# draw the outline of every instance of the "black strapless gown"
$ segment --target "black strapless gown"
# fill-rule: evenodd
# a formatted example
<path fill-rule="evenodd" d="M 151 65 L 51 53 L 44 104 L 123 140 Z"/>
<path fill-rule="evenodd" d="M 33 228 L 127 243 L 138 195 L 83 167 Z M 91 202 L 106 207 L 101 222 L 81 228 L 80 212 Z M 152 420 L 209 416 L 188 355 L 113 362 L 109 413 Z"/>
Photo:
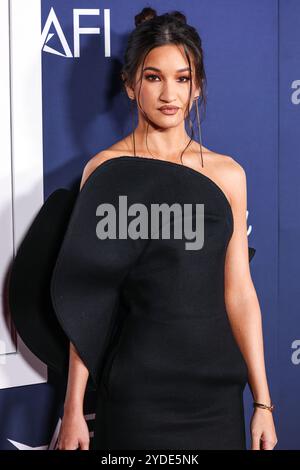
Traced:
<path fill-rule="evenodd" d="M 210 178 L 186 166 L 170 162 L 142 157 L 121 156 L 109 160 L 100 165 L 88 179 L 79 196 L 54 271 L 51 288 L 52 299 L 59 322 L 85 362 L 97 391 L 97 406 L 92 449 L 246 449 L 243 398 L 243 391 L 247 382 L 247 366 L 233 335 L 226 310 L 224 298 L 224 265 L 227 246 L 233 233 L 233 215 L 229 202 L 220 187 Z M 195 203 L 204 204 L 204 246 L 198 250 L 185 249 L 186 239 L 165 238 L 100 240 L 96 236 L 96 207 L 105 201 L 117 208 L 119 195 L 127 195 L 127 205 L 142 203 L 150 210 L 150 204 L 191 204 L 195 215 Z"/>

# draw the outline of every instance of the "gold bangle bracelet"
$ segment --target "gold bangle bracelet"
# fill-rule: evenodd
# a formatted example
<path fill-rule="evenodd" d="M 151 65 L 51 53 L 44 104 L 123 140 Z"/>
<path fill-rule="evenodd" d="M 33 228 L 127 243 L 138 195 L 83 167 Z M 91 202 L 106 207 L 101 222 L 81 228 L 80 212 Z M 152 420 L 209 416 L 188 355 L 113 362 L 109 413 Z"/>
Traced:
<path fill-rule="evenodd" d="M 257 407 L 269 410 L 269 411 L 273 412 L 274 406 L 274 404 L 271 404 L 269 407 L 268 405 L 256 402 L 253 402 L 253 407 Z"/>

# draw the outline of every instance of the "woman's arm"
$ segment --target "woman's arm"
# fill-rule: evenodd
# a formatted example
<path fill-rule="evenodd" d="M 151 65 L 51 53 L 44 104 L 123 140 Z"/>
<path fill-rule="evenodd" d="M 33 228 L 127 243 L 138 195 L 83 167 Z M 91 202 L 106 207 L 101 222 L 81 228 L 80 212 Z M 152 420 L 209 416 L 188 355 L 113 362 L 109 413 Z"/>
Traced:
<path fill-rule="evenodd" d="M 86 451 L 89 447 L 89 431 L 84 416 L 83 406 L 86 386 L 89 374 L 89 371 L 79 356 L 74 346 L 70 341 L 69 354 L 69 364 L 67 388 L 64 403 L 64 414 L 60 431 L 56 446 L 60 450 L 71 450 L 79 448 Z M 84 167 L 80 185 L 80 191 L 91 173 L 96 167 L 93 159 Z"/>
<path fill-rule="evenodd" d="M 89 450 L 89 432 L 87 424 L 84 417 L 83 405 L 86 386 L 89 374 L 88 370 L 78 355 L 74 346 L 71 342 L 70 344 L 69 365 L 67 389 L 64 404 L 64 413 L 56 447 L 59 450 L 75 450 L 78 448 L 81 450 Z"/>
<path fill-rule="evenodd" d="M 247 187 L 245 170 L 231 158 L 228 167 L 226 182 L 229 191 L 234 220 L 234 231 L 228 246 L 225 263 L 225 298 L 226 308 L 233 333 L 242 353 L 248 368 L 248 381 L 254 401 L 270 405 L 271 401 L 267 380 L 264 356 L 262 321 L 260 307 L 255 288 L 252 281 L 249 262 L 246 213 L 247 209 Z M 272 414 L 268 409 L 255 408 L 255 414 L 263 419 L 256 419 L 252 421 L 252 448 L 259 449 L 259 439 L 269 442 L 269 446 L 274 446 L 277 442 L 273 421 Z"/>
<path fill-rule="evenodd" d="M 64 410 L 66 411 L 83 413 L 83 404 L 86 386 L 89 374 L 88 370 L 80 358 L 73 344 L 70 341 L 69 367 L 67 388 L 64 405 Z"/>

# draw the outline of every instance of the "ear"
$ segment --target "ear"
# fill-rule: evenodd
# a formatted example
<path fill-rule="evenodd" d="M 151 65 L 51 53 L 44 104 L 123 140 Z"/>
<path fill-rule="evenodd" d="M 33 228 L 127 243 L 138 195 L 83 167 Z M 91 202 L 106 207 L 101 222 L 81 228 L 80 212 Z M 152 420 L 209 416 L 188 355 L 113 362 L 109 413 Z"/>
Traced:
<path fill-rule="evenodd" d="M 194 100 L 198 98 L 199 98 L 199 97 L 201 93 L 201 88 L 199 87 L 195 89 L 193 99 Z"/>
<path fill-rule="evenodd" d="M 124 85 L 129 99 L 134 100 L 135 100 L 135 93 L 133 89 L 133 88 L 128 85 Z"/>
<path fill-rule="evenodd" d="M 194 92 L 193 99 L 197 99 L 196 98 L 201 96 L 202 88 L 202 79 L 200 79 L 200 82 L 198 87 L 196 81 L 193 82 L 193 84 L 195 88 L 194 87 Z"/>
<path fill-rule="evenodd" d="M 134 89 L 127 84 L 125 78 L 124 74 L 122 74 L 121 77 L 124 84 L 125 89 L 129 99 L 134 100 L 135 100 L 135 94 Z"/>

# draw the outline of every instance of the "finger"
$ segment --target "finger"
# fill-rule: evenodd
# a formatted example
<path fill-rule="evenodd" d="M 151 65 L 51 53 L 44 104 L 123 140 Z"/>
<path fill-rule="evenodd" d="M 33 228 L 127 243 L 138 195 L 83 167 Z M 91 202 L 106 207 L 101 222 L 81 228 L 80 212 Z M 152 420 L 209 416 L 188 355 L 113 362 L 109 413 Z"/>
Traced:
<path fill-rule="evenodd" d="M 63 447 L 60 449 L 58 450 L 79 450 L 78 446 L 67 446 Z"/>
<path fill-rule="evenodd" d="M 260 450 L 260 436 L 254 435 L 252 435 L 252 443 L 251 450 Z"/>
<path fill-rule="evenodd" d="M 79 448 L 78 443 L 60 443 L 56 450 L 77 450 Z"/>
<path fill-rule="evenodd" d="M 273 449 L 272 442 L 268 440 L 262 440 L 262 449 L 265 450 L 271 450 Z"/>
<path fill-rule="evenodd" d="M 80 449 L 83 450 L 89 450 L 89 441 L 84 441 L 80 443 Z"/>

